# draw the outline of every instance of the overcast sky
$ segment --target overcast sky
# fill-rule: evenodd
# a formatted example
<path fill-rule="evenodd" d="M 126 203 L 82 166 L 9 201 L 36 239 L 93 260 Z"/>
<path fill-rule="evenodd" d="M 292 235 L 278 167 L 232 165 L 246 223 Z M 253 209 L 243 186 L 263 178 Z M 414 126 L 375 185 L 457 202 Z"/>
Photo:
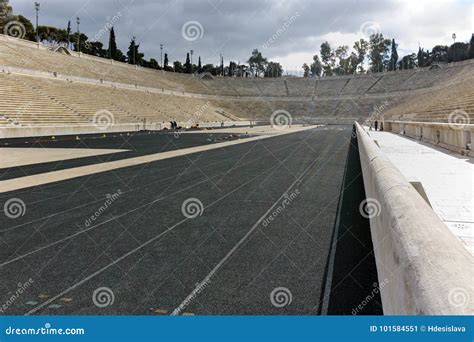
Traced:
<path fill-rule="evenodd" d="M 41 0 L 40 25 L 66 27 L 68 20 L 72 21 L 74 30 L 77 15 L 81 20 L 81 30 L 91 38 L 95 37 L 107 47 L 108 33 L 100 34 L 111 23 L 115 28 L 119 48 L 126 52 L 131 37 L 136 36 L 145 57 L 160 59 L 160 43 L 164 44 L 164 52 L 168 53 L 170 61 L 179 60 L 184 61 L 187 51 L 194 50 L 194 63 L 201 56 L 203 63 L 219 63 L 219 54 L 223 54 L 226 65 L 229 59 L 242 62 L 247 61 L 252 49 L 257 48 L 269 59 L 280 62 L 286 70 L 300 69 L 303 63 L 311 63 L 312 55 L 319 52 L 320 44 L 326 40 L 334 47 L 340 45 L 352 46 L 354 41 L 379 30 L 388 38 L 395 38 L 399 46 L 399 56 L 418 50 L 418 45 L 430 49 L 437 44 L 451 44 L 453 31 L 457 34 L 457 41 L 469 41 L 474 28 L 474 6 L 472 0 L 461 0 L 429 1 L 423 0 L 401 1 L 392 0 L 384 1 L 253 0 L 97 0 Z M 14 14 L 23 14 L 34 22 L 34 1 L 10 0 Z"/>

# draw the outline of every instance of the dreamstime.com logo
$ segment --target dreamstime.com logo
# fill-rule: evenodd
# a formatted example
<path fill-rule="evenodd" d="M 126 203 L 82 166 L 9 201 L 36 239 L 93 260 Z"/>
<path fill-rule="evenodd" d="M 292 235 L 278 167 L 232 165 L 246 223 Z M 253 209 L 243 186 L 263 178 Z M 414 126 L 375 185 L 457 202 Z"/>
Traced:
<path fill-rule="evenodd" d="M 263 226 L 267 226 L 284 210 L 295 200 L 300 193 L 299 189 L 295 189 L 295 191 L 290 193 L 291 194 L 286 193 L 284 198 L 281 202 L 279 206 L 267 217 L 263 220 Z"/>
<path fill-rule="evenodd" d="M 264 43 L 262 47 L 266 48 L 273 44 L 279 37 L 285 33 L 292 24 L 296 21 L 299 16 L 300 18 L 300 14 L 298 11 L 289 17 L 285 17 L 283 23 L 269 39 Z"/>
<path fill-rule="evenodd" d="M 172 313 L 172 315 L 180 315 L 184 310 L 197 296 L 199 294 L 204 291 L 205 288 L 210 284 L 211 284 L 211 279 L 207 279 L 200 283 L 196 283 L 195 286 L 196 286 L 191 296 L 188 297 L 184 302 L 180 304 L 178 308 L 175 309 Z"/>
<path fill-rule="evenodd" d="M 469 115 L 465 111 L 457 109 L 452 112 L 448 115 L 448 125 L 451 129 L 456 130 L 461 130 L 465 128 L 466 128 L 466 126 L 470 124 L 470 120 Z"/>
<path fill-rule="evenodd" d="M 292 123 L 293 120 L 291 115 L 288 111 L 284 110 L 277 110 L 272 113 L 272 114 L 270 118 L 270 123 L 274 128 L 279 129 L 284 129 L 290 127 L 291 127 Z"/>
<path fill-rule="evenodd" d="M 99 130 L 106 130 L 114 125 L 115 121 L 114 116 L 110 111 L 103 109 L 105 110 L 100 110 L 96 112 L 93 116 L 92 121 L 94 126 Z"/>
<path fill-rule="evenodd" d="M 188 198 L 183 202 L 181 207 L 182 213 L 184 216 L 190 219 L 193 219 L 199 216 L 202 216 L 204 209 L 203 203 L 198 199 L 196 198 Z"/>
<path fill-rule="evenodd" d="M 470 302 L 471 300 L 469 291 L 467 289 L 459 287 L 455 287 L 457 288 L 452 288 L 449 292 L 448 296 L 448 300 L 451 305 L 457 308 L 466 308 Z"/>
<path fill-rule="evenodd" d="M 114 193 L 110 195 L 111 194 L 106 195 L 107 199 L 99 209 L 92 215 L 85 220 L 85 226 L 89 227 L 93 221 L 94 221 L 99 217 L 123 194 L 120 188 L 119 190 L 118 188 L 117 192 Z"/>
<path fill-rule="evenodd" d="M 19 328 L 10 326 L 5 329 L 5 334 L 8 335 L 85 335 L 85 329 L 81 328 L 53 328 L 50 323 L 45 323 L 44 327 L 36 328 Z"/>
<path fill-rule="evenodd" d="M 11 198 L 4 203 L 4 211 L 5 215 L 9 218 L 14 219 L 24 216 L 26 212 L 26 206 L 22 199 L 16 198 Z"/>
<path fill-rule="evenodd" d="M 352 309 L 351 313 L 353 314 L 351 315 L 356 315 L 374 299 L 380 292 L 389 282 L 389 280 L 385 278 L 382 282 L 373 284 L 373 288 L 372 290 L 357 307 Z"/>
<path fill-rule="evenodd" d="M 15 20 L 11 20 L 13 21 L 10 21 L 4 26 L 3 31 L 4 34 L 13 37 L 22 39 L 25 37 L 26 33 L 26 29 L 24 25 L 20 22 Z"/>
<path fill-rule="evenodd" d="M 106 34 L 108 34 L 115 24 L 119 21 L 122 16 L 122 14 L 119 10 L 119 12 L 111 18 L 110 16 L 107 16 L 105 25 L 96 33 L 92 39 L 93 42 L 97 42 Z M 91 48 L 91 42 L 87 41 L 85 44 L 87 48 Z"/>
<path fill-rule="evenodd" d="M 381 205 L 379 201 L 373 198 L 367 198 L 360 203 L 359 207 L 359 211 L 361 215 L 365 218 L 370 218 L 368 219 L 374 218 L 380 215 L 381 209 Z"/>
<path fill-rule="evenodd" d="M 291 304 L 293 299 L 291 291 L 288 288 L 284 287 L 276 287 L 270 294 L 270 300 L 273 306 L 280 308 L 287 306 Z"/>
<path fill-rule="evenodd" d="M 95 306 L 102 308 L 112 305 L 114 304 L 115 298 L 114 292 L 108 287 L 100 287 L 96 289 L 95 289 L 92 296 L 92 300 Z"/>
<path fill-rule="evenodd" d="M 201 23 L 197 21 L 193 20 L 191 21 L 187 21 L 187 22 L 183 24 L 181 32 L 184 39 L 188 41 L 195 41 L 199 39 L 202 39 L 204 34 L 204 29 Z"/>
<path fill-rule="evenodd" d="M 18 283 L 18 287 L 14 293 L 7 299 L 5 303 L 3 303 L 0 307 L 0 313 L 5 313 L 11 305 L 13 305 L 20 296 L 33 284 L 34 280 L 30 278 L 24 283 Z"/>
<path fill-rule="evenodd" d="M 368 21 L 361 24 L 359 30 L 360 35 L 362 35 L 367 38 L 371 38 L 369 37 L 376 34 L 380 34 L 382 31 L 380 24 L 374 21 Z"/>

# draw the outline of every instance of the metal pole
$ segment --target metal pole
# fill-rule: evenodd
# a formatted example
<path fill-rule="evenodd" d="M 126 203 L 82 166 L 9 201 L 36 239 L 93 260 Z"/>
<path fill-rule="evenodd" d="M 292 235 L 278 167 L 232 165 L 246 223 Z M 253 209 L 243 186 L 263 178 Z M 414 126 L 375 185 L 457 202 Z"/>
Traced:
<path fill-rule="evenodd" d="M 36 18 L 36 38 L 38 46 L 39 44 L 39 37 L 38 20 L 40 6 L 40 3 L 36 2 L 35 1 Z"/>
<path fill-rule="evenodd" d="M 456 34 L 454 33 L 452 34 L 453 44 L 453 54 L 454 52 L 453 60 L 453 64 L 455 64 L 456 58 L 455 50 Z"/>
<path fill-rule="evenodd" d="M 78 17 L 76 17 L 77 29 L 78 34 L 77 41 L 77 50 L 79 54 L 80 52 L 80 18 Z"/>
<path fill-rule="evenodd" d="M 160 62 L 162 69 L 164 69 L 163 62 L 163 44 L 160 44 L 161 57 Z"/>

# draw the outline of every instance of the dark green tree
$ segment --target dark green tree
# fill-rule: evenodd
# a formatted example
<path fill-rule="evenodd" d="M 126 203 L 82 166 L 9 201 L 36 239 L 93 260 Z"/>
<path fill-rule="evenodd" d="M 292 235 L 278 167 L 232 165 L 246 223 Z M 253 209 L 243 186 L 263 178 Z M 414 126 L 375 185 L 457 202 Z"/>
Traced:
<path fill-rule="evenodd" d="M 364 63 L 369 47 L 369 42 L 363 39 L 359 39 L 361 40 L 355 42 L 353 47 L 357 55 L 357 60 L 358 72 L 361 73 L 365 73 Z"/>
<path fill-rule="evenodd" d="M 389 65 L 389 71 L 392 71 L 397 69 L 398 57 L 397 48 L 397 44 L 395 43 L 395 39 L 392 39 L 391 50 L 391 55 Z"/>
<path fill-rule="evenodd" d="M 426 66 L 430 65 L 434 63 L 447 63 L 448 61 L 448 46 L 438 45 L 434 47 L 433 48 L 430 55 L 428 50 L 424 55 L 426 60 L 425 61 L 424 66 Z"/>
<path fill-rule="evenodd" d="M 183 73 L 185 71 L 181 62 L 179 61 L 175 61 L 173 64 L 174 71 L 179 73 Z"/>
<path fill-rule="evenodd" d="M 322 42 L 320 49 L 321 61 L 322 59 L 324 74 L 325 76 L 329 76 L 333 75 L 333 70 L 335 63 L 335 54 L 330 45 L 327 41 L 323 43 Z"/>
<path fill-rule="evenodd" d="M 369 50 L 370 68 L 371 72 L 381 72 L 385 70 L 388 66 L 389 62 L 388 53 L 391 42 L 389 39 L 385 39 L 382 33 L 377 33 L 370 36 L 370 46 Z"/>
<path fill-rule="evenodd" d="M 71 38 L 71 34 L 72 30 L 71 29 L 71 22 L 69 19 L 67 26 L 66 33 L 67 31 L 67 46 L 68 50 L 70 48 Z"/>
<path fill-rule="evenodd" d="M 190 60 L 190 55 L 188 52 L 186 56 L 186 61 L 184 65 L 184 72 L 190 74 L 192 73 L 192 66 Z"/>
<path fill-rule="evenodd" d="M 448 48 L 448 62 L 461 61 L 469 58 L 469 44 L 468 44 L 461 42 L 457 42 L 453 44 Z"/>
<path fill-rule="evenodd" d="M 114 27 L 112 27 L 109 32 L 109 45 L 108 50 L 109 54 L 108 59 L 121 60 L 116 58 L 117 56 L 117 47 L 115 34 Z"/>
<path fill-rule="evenodd" d="M 141 65 L 143 64 L 143 60 L 144 54 L 140 53 L 139 50 L 139 44 L 136 44 L 135 37 L 133 37 L 130 43 L 127 53 L 127 62 L 130 64 Z"/>
<path fill-rule="evenodd" d="M 414 69 L 416 66 L 417 56 L 414 52 L 413 54 L 407 55 L 402 58 L 398 64 L 398 68 L 401 70 L 408 69 Z"/>
<path fill-rule="evenodd" d="M 201 57 L 199 55 L 198 62 L 198 72 L 201 73 L 202 71 Z"/>
<path fill-rule="evenodd" d="M 304 70 L 303 77 L 309 77 L 310 73 L 310 68 L 305 62 L 302 66 L 303 72 Z"/>
<path fill-rule="evenodd" d="M 321 76 L 322 70 L 323 67 L 318 55 L 314 55 L 313 58 L 313 62 L 310 66 L 311 74 L 313 77 L 317 77 Z"/>
<path fill-rule="evenodd" d="M 268 62 L 268 60 L 261 55 L 263 54 L 257 50 L 259 49 L 254 49 L 251 56 L 247 62 L 252 73 L 254 77 L 257 77 L 265 72 L 265 68 Z"/>
<path fill-rule="evenodd" d="M 283 69 L 280 63 L 271 61 L 267 64 L 265 72 L 264 77 L 281 77 L 283 73 Z"/>
<path fill-rule="evenodd" d="M 469 46 L 469 58 L 472 59 L 474 58 L 474 32 L 471 37 L 470 43 Z"/>

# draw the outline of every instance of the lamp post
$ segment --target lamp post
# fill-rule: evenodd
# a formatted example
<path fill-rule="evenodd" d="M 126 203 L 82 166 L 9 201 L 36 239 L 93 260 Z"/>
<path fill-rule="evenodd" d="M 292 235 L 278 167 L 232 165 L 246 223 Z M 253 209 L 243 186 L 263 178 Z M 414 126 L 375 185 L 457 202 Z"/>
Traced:
<path fill-rule="evenodd" d="M 160 44 L 161 57 L 160 62 L 162 69 L 164 69 L 163 62 L 163 44 Z"/>
<path fill-rule="evenodd" d="M 138 64 L 136 62 L 136 38 L 137 37 L 133 36 L 133 63 L 134 65 Z"/>
<path fill-rule="evenodd" d="M 77 29 L 78 36 L 77 37 L 77 50 L 80 55 L 80 18 L 78 17 L 76 17 Z"/>
<path fill-rule="evenodd" d="M 453 55 L 454 53 L 453 60 L 453 64 L 455 63 L 456 59 L 455 49 L 456 35 L 455 33 L 452 34 L 453 44 Z"/>
<path fill-rule="evenodd" d="M 35 2 L 34 5 L 35 5 L 36 17 L 36 39 L 38 46 L 39 44 L 39 38 L 38 21 L 40 7 L 40 3 L 39 2 Z"/>

